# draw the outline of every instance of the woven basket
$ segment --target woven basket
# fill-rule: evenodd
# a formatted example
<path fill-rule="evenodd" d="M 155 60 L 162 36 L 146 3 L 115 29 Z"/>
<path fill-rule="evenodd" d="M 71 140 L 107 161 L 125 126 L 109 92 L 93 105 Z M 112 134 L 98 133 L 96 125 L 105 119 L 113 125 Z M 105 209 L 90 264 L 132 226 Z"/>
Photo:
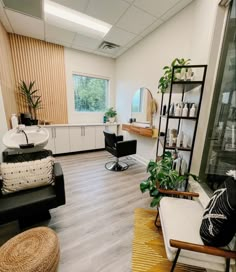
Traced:
<path fill-rule="evenodd" d="M 38 227 L 26 231 L 14 237 L 5 243 L 0 249 L 0 272 L 53 272 L 57 271 L 59 260 L 60 253 L 59 246 L 59 242 L 57 236 L 55 232 L 49 228 L 45 227 Z"/>

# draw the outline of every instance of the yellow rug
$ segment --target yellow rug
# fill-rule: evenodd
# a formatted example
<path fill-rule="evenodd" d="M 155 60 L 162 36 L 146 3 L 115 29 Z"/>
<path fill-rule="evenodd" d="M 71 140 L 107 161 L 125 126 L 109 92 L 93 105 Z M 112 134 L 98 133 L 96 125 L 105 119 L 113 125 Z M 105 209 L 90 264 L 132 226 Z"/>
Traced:
<path fill-rule="evenodd" d="M 171 268 L 172 264 L 167 258 L 166 256 L 163 238 L 162 236 L 161 227 L 159 230 L 155 227 L 154 222 L 156 215 L 156 211 L 139 208 L 135 210 L 135 224 L 133 245 L 132 260 L 132 272 L 169 272 Z M 206 270 L 196 267 L 186 265 L 182 264 L 177 264 L 174 272 L 202 272 Z"/>

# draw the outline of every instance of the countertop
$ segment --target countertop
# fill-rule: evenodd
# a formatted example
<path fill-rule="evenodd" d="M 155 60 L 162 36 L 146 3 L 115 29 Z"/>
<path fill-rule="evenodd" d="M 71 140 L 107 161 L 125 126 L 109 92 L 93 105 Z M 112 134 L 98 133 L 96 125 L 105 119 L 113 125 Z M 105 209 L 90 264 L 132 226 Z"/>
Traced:
<path fill-rule="evenodd" d="M 43 127 L 69 127 L 84 126 L 117 126 L 121 124 L 115 122 L 113 123 L 87 123 L 71 124 L 56 124 L 44 125 L 40 125 Z"/>

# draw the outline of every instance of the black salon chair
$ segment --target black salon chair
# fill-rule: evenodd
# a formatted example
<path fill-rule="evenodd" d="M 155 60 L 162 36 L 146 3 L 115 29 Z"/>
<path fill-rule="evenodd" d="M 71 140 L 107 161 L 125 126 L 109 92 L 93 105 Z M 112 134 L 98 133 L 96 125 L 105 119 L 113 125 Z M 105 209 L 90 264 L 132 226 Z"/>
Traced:
<path fill-rule="evenodd" d="M 121 157 L 136 154 L 137 142 L 137 140 L 135 140 L 123 141 L 123 136 L 116 136 L 116 134 L 105 131 L 104 130 L 105 142 L 105 149 L 114 156 L 116 157 L 116 161 L 112 161 L 105 164 L 105 168 L 111 171 L 123 171 L 127 169 L 128 169 L 129 165 L 128 164 L 124 162 L 120 162 L 119 159 Z"/>

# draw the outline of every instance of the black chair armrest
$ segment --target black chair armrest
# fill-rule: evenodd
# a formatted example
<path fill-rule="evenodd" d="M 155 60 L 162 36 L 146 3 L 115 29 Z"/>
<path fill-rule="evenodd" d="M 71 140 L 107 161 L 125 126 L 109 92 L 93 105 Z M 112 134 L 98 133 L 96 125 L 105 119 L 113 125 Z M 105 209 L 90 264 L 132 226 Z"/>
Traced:
<path fill-rule="evenodd" d="M 66 201 L 65 196 L 64 179 L 64 178 L 61 166 L 59 163 L 55 163 L 54 168 L 55 186 L 55 190 L 56 192 L 58 205 L 62 205 L 65 204 Z"/>
<path fill-rule="evenodd" d="M 117 156 L 118 158 L 124 156 L 133 155 L 131 154 L 136 154 L 137 144 L 137 140 L 128 140 L 130 141 L 125 141 L 117 142 L 116 146 L 117 152 Z"/>
<path fill-rule="evenodd" d="M 123 141 L 123 135 L 119 135 L 117 136 L 116 137 L 116 141 L 118 142 L 119 141 Z"/>

